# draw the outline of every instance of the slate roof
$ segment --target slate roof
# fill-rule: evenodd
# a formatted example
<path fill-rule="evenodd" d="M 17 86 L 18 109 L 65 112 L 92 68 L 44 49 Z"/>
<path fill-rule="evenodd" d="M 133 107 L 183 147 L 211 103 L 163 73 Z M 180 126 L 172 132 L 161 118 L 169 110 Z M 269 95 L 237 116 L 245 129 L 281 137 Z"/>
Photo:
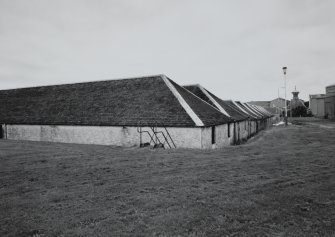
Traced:
<path fill-rule="evenodd" d="M 269 115 L 271 114 L 264 112 L 261 108 L 263 107 L 254 105 L 247 103 L 243 103 L 248 107 L 256 114 L 262 118 L 268 118 L 272 116 L 273 115 Z"/>
<path fill-rule="evenodd" d="M 213 102 L 208 98 L 199 87 L 198 85 L 189 85 L 185 86 L 182 86 L 197 96 L 211 105 L 217 108 Z"/>
<path fill-rule="evenodd" d="M 232 102 L 232 100 L 225 100 L 224 102 L 228 105 L 237 112 L 234 112 L 239 114 L 240 114 L 240 116 L 244 119 L 242 120 L 248 119 L 250 118 L 249 114 L 244 113 L 243 111 Z"/>
<path fill-rule="evenodd" d="M 239 109 L 234 106 L 232 106 L 232 102 L 230 101 L 225 101 L 219 98 L 210 92 L 206 89 L 204 89 L 216 102 L 218 104 L 229 114 L 232 120 L 236 121 L 240 121 L 248 119 L 248 115 L 245 114 Z M 213 106 L 219 110 L 219 109 L 205 93 L 201 90 L 199 85 L 188 85 L 183 87 L 193 93 L 197 96 Z"/>
<path fill-rule="evenodd" d="M 250 108 L 248 109 L 250 110 L 260 118 L 264 118 L 266 116 L 263 115 L 258 111 L 250 104 L 246 103 L 244 103 L 246 107 Z"/>
<path fill-rule="evenodd" d="M 250 104 L 264 107 L 270 107 L 270 105 L 271 101 L 249 101 L 251 102 L 247 102 Z"/>
<path fill-rule="evenodd" d="M 71 84 L 25 88 L 0 91 L 0 123 L 11 124 L 64 125 L 118 126 L 137 126 L 140 120 L 142 125 L 154 125 L 157 123 L 162 124 L 168 127 L 195 127 L 195 123 L 168 87 L 163 79 L 164 75 L 158 75 L 131 79 L 110 80 Z M 209 126 L 227 123 L 229 119 L 197 97 L 182 88 L 171 80 L 170 80 L 185 100 L 203 122 L 204 126 Z"/>
<path fill-rule="evenodd" d="M 232 122 L 232 120 L 214 107 L 210 105 L 203 100 L 196 96 L 192 93 L 186 89 L 181 86 L 177 85 L 176 83 L 171 80 L 170 80 L 177 90 L 182 96 L 192 109 L 206 125 L 213 125 L 217 123 L 217 121 L 221 121 L 220 124 Z"/>
<path fill-rule="evenodd" d="M 263 107 L 259 106 L 259 108 L 258 106 L 259 110 L 269 117 L 273 117 L 274 116 L 273 113 L 270 112 L 269 109 L 267 109 Z"/>
<path fill-rule="evenodd" d="M 206 90 L 217 102 L 231 117 L 233 119 L 236 121 L 248 120 L 247 119 L 249 118 L 245 114 L 240 112 L 240 110 L 239 110 L 234 107 L 227 101 L 225 101 L 219 98 L 210 92 Z"/>
<path fill-rule="evenodd" d="M 243 103 L 239 101 L 236 101 L 236 103 L 240 106 L 245 110 L 246 110 L 246 113 L 247 111 L 251 119 L 260 119 L 261 117 L 254 112 L 248 107 Z"/>
<path fill-rule="evenodd" d="M 272 116 L 272 114 L 271 114 L 261 106 L 253 105 L 251 105 L 254 109 L 255 110 L 261 114 L 263 116 L 267 118 Z"/>

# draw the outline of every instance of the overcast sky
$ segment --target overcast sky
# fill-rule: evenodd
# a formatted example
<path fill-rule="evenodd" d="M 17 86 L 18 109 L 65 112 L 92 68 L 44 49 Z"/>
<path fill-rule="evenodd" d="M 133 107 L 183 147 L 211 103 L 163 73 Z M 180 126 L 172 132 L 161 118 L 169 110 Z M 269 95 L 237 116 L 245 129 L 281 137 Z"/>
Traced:
<path fill-rule="evenodd" d="M 335 0 L 329 0 L 198 0 L 95 0 L 0 0 L 0 89 L 122 78 L 159 74 L 165 74 L 179 84 L 200 84 L 221 98 L 246 101 L 255 100 L 269 100 L 277 97 L 278 89 L 284 85 L 282 66 L 288 66 L 288 99 L 296 84 L 302 99 L 307 99 L 309 94 L 324 93 L 324 87 L 335 82 Z M 280 88 L 280 96 L 284 97 L 284 90 Z"/>

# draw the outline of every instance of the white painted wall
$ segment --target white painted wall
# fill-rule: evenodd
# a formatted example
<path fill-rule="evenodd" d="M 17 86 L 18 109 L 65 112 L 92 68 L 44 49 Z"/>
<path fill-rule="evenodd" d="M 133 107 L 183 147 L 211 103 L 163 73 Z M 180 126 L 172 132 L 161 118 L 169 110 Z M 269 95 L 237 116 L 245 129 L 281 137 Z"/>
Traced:
<path fill-rule="evenodd" d="M 251 135 L 255 135 L 257 131 L 256 130 L 256 123 L 258 123 L 254 120 L 252 121 L 251 122 Z"/>
<path fill-rule="evenodd" d="M 224 125 L 217 125 L 215 128 L 215 132 L 216 140 L 215 144 L 212 144 L 212 139 L 211 141 L 212 135 L 212 128 L 210 127 L 203 127 L 201 130 L 202 144 L 202 148 L 205 149 L 216 148 L 220 148 L 231 145 L 230 144 L 230 138 L 228 138 L 228 125 L 226 124 L 222 124 Z"/>
<path fill-rule="evenodd" d="M 140 135 L 137 131 L 137 127 L 85 126 L 62 126 L 40 125 L 6 125 L 6 131 L 5 135 L 8 139 L 17 140 L 43 141 L 69 143 L 88 144 L 110 145 L 123 146 L 129 147 L 140 145 Z M 224 147 L 234 143 L 234 124 L 230 123 L 230 137 L 228 137 L 228 125 L 226 124 L 216 126 L 216 143 L 212 145 L 212 127 L 204 127 L 182 128 L 173 127 L 167 128 L 177 148 L 190 148 L 207 149 Z M 239 125 L 240 139 L 247 139 L 249 130 L 249 126 L 248 121 L 243 121 L 235 124 L 237 129 Z M 256 132 L 256 121 L 250 121 L 250 131 L 253 136 Z M 150 142 L 150 136 L 143 132 L 142 139 L 142 143 Z M 152 134 L 151 129 L 145 126 L 142 130 L 147 130 Z M 166 134 L 164 128 L 157 128 L 157 131 L 162 131 Z M 159 135 L 159 139 L 164 142 L 162 135 Z"/>
<path fill-rule="evenodd" d="M 140 136 L 137 131 L 137 127 L 118 127 L 96 126 L 60 126 L 38 125 L 7 125 L 7 139 L 16 140 L 45 141 L 69 143 L 88 144 L 111 145 L 124 146 L 128 147 L 133 146 L 139 146 L 140 142 Z M 202 148 L 201 137 L 201 127 L 189 128 L 179 128 L 173 127 L 171 128 L 167 128 L 178 149 L 179 148 Z M 149 135 L 143 134 L 143 143 L 150 141 Z M 158 128 L 158 131 L 163 131 L 163 128 Z M 143 128 L 143 130 L 150 130 L 150 128 Z M 209 137 L 209 142 L 211 142 L 211 137 Z"/>
<path fill-rule="evenodd" d="M 220 125 L 216 126 L 216 140 L 217 140 L 216 145 L 219 149 L 220 148 L 230 145 L 230 142 L 228 138 L 228 125 L 226 124 L 222 124 L 224 125 Z"/>
<path fill-rule="evenodd" d="M 248 136 L 248 121 L 240 121 L 239 123 L 240 131 L 239 129 L 240 134 L 239 136 L 241 141 L 246 140 L 247 140 Z"/>
<path fill-rule="evenodd" d="M 230 130 L 229 144 L 234 145 L 235 138 L 234 135 L 234 130 L 235 128 L 234 123 L 230 123 L 230 128 L 229 126 Z"/>

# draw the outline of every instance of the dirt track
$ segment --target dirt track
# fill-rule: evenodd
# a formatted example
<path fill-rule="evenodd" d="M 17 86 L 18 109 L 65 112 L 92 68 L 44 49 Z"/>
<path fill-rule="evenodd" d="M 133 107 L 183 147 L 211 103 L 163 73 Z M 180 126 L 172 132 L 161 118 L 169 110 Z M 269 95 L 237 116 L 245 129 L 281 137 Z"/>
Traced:
<path fill-rule="evenodd" d="M 246 144 L 219 150 L 154 150 L 146 149 L 14 141 L 0 140 L 0 236 L 94 236 L 137 235 L 177 236 L 304 236 L 335 236 L 335 127 L 333 123 L 310 120 L 306 120 L 286 128 L 274 128 L 261 134 Z"/>

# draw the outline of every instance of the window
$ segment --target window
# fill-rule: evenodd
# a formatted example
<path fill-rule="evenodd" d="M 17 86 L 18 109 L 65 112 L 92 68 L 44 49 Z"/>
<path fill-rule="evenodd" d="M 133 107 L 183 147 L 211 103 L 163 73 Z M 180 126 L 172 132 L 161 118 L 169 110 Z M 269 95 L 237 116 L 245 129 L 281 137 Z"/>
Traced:
<path fill-rule="evenodd" d="M 230 123 L 228 123 L 228 137 L 230 137 Z"/>
<path fill-rule="evenodd" d="M 216 137 L 215 130 L 215 126 L 212 126 L 212 130 L 211 128 L 212 134 L 212 144 L 215 144 L 216 142 Z"/>

